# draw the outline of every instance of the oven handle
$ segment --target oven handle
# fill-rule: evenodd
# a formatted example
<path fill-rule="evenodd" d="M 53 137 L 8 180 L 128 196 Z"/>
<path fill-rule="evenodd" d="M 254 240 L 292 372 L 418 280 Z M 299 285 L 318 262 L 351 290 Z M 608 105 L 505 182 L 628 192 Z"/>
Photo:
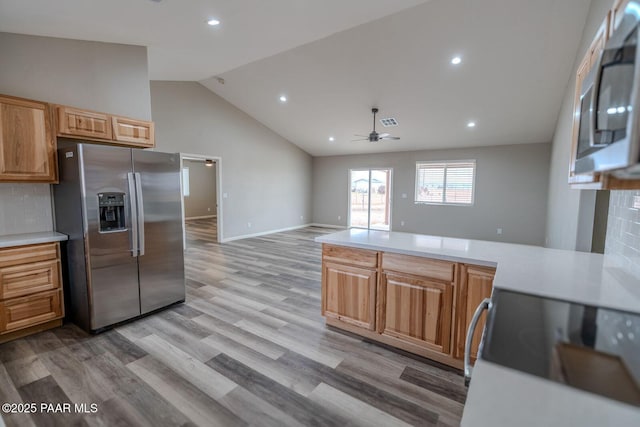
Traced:
<path fill-rule="evenodd" d="M 469 385 L 471 378 L 472 369 L 470 360 L 471 356 L 470 354 L 473 337 L 478 322 L 480 317 L 484 310 L 490 308 L 491 304 L 491 300 L 485 297 L 476 309 L 473 316 L 468 329 L 465 343 L 464 362 L 464 372 L 465 386 Z"/>
<path fill-rule="evenodd" d="M 604 49 L 602 49 L 595 64 L 596 70 L 594 80 L 591 89 L 592 93 L 590 102 L 589 121 L 589 141 L 591 147 L 602 147 L 608 144 L 596 144 L 595 136 L 596 130 L 596 121 L 597 115 L 596 111 L 599 88 L 600 88 L 600 80 L 602 73 L 602 67 L 601 67 Z"/>

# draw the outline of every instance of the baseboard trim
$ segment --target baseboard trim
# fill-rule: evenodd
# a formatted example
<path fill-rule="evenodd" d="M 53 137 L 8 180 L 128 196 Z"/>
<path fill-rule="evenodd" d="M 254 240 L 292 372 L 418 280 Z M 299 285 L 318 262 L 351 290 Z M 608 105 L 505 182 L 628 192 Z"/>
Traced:
<path fill-rule="evenodd" d="M 221 243 L 225 243 L 233 241 L 238 240 L 255 237 L 259 237 L 265 235 L 281 232 L 289 231 L 308 227 L 313 224 L 303 224 L 301 225 L 295 226 L 279 229 L 269 230 L 261 232 L 255 233 L 236 236 L 221 239 Z"/>
<path fill-rule="evenodd" d="M 311 223 L 309 226 L 325 228 L 340 229 L 347 229 L 347 227 L 345 226 L 335 225 L 327 224 L 315 223 Z"/>
<path fill-rule="evenodd" d="M 187 217 L 185 217 L 185 221 L 192 220 L 204 219 L 217 218 L 217 215 L 207 215 L 203 216 Z"/>

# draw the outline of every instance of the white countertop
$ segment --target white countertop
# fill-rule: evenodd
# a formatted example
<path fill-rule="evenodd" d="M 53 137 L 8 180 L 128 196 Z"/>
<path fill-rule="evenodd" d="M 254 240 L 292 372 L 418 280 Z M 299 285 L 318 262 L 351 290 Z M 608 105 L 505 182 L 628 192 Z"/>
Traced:
<path fill-rule="evenodd" d="M 562 426 L 601 427 L 640 427 L 640 409 L 614 400 L 608 399 L 554 382 L 485 361 L 478 360 L 473 370 L 471 383 L 465 405 L 461 427 L 472 427 L 518 426 L 523 427 L 543 426 L 547 427 Z"/>
<path fill-rule="evenodd" d="M 640 313 L 640 278 L 627 276 L 615 264 L 614 260 L 603 255 L 552 249 L 533 246 L 392 232 L 351 229 L 315 238 L 318 242 L 418 256 L 497 267 L 494 287 L 537 295 Z M 544 426 L 583 426 L 604 427 L 640 426 L 640 409 L 622 403 L 479 359 L 473 369 L 471 383 L 463 414 L 462 427 L 519 426 L 525 427 Z"/>
<path fill-rule="evenodd" d="M 29 233 L 8 235 L 0 236 L 0 248 L 37 244 L 68 240 L 68 236 L 64 234 L 52 231 L 50 232 L 45 232 Z"/>
<path fill-rule="evenodd" d="M 546 248 L 534 246 L 394 232 L 350 229 L 317 237 L 315 241 L 345 246 L 391 252 L 487 266 L 497 267 L 494 283 L 494 287 L 508 290 L 632 312 L 640 314 L 640 278 L 629 277 L 616 266 L 614 259 L 604 255 Z"/>

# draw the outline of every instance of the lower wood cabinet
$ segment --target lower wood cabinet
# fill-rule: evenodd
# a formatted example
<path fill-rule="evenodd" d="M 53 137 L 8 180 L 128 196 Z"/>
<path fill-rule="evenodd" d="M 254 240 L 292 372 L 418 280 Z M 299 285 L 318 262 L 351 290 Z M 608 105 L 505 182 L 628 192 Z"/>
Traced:
<path fill-rule="evenodd" d="M 464 351 L 466 336 L 470 322 L 476 309 L 482 300 L 491 296 L 495 269 L 487 267 L 482 267 L 464 264 L 461 264 L 461 283 L 459 297 L 457 321 L 458 319 L 457 344 L 455 356 L 461 360 L 464 356 Z M 475 331 L 470 352 L 472 360 L 476 359 L 479 346 L 486 319 L 486 310 L 481 316 Z"/>
<path fill-rule="evenodd" d="M 327 262 L 323 268 L 323 276 L 326 280 L 323 314 L 353 325 L 371 330 L 375 329 L 375 320 L 377 273 L 373 270 Z"/>
<path fill-rule="evenodd" d="M 453 305 L 453 288 L 451 284 L 437 282 L 413 276 L 387 272 L 382 273 L 380 288 L 380 315 L 377 329 L 379 333 L 442 353 L 448 354 L 450 349 L 451 326 Z"/>
<path fill-rule="evenodd" d="M 466 333 L 474 311 L 483 299 L 491 295 L 495 269 L 440 260 L 324 244 L 322 270 L 322 311 L 327 324 L 458 368 L 462 368 Z M 474 336 L 471 356 L 475 361 L 484 323 L 483 316 Z"/>
<path fill-rule="evenodd" d="M 6 248 L 0 249 L 0 343 L 43 330 L 61 325 L 64 312 L 59 242 Z"/>

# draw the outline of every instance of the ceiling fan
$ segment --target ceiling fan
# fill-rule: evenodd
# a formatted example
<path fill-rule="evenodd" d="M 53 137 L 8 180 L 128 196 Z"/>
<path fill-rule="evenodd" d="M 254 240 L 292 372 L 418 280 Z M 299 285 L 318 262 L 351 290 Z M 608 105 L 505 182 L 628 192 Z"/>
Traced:
<path fill-rule="evenodd" d="M 377 142 L 383 140 L 398 140 L 401 138 L 392 136 L 388 133 L 383 133 L 379 134 L 375 129 L 376 123 L 376 115 L 379 111 L 377 107 L 373 107 L 371 111 L 372 111 L 373 115 L 373 130 L 368 136 L 364 135 L 355 135 L 363 138 L 361 139 L 352 140 L 352 142 L 361 141 Z"/>

